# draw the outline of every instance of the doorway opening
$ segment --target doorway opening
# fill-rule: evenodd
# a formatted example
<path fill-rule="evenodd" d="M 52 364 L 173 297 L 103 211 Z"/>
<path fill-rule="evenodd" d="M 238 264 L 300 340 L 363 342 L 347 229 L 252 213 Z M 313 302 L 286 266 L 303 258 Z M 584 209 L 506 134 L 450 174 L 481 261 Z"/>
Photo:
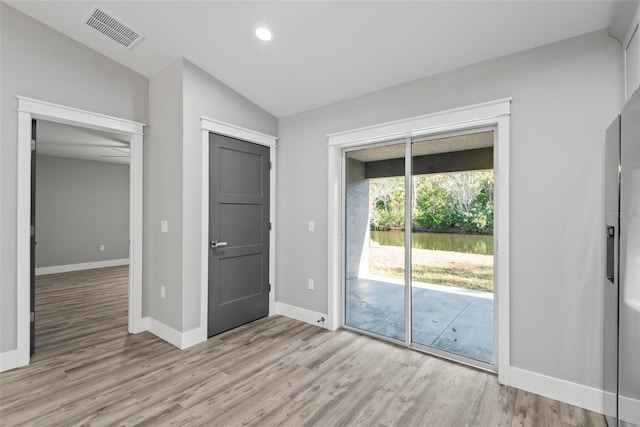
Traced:
<path fill-rule="evenodd" d="M 129 247 L 130 265 L 128 275 L 128 333 L 138 333 L 146 329 L 142 317 L 142 196 L 143 124 L 97 113 L 24 97 L 18 97 L 18 156 L 17 243 L 16 252 L 18 261 L 17 274 L 16 330 L 17 340 L 15 367 L 27 365 L 30 360 L 31 325 L 34 317 L 31 313 L 31 300 L 33 294 L 30 283 L 34 272 L 30 254 L 32 249 L 30 216 L 31 208 L 31 163 L 33 154 L 32 141 L 32 123 L 34 119 L 66 124 L 82 128 L 114 133 L 124 136 L 129 142 L 130 153 L 129 210 Z"/>
<path fill-rule="evenodd" d="M 127 336 L 129 264 L 130 143 L 129 136 L 43 120 L 33 120 L 32 134 L 36 146 L 32 153 L 32 211 L 33 241 L 32 262 L 35 268 L 32 289 L 32 311 L 31 354 L 40 355 L 39 359 L 99 343 L 116 335 Z"/>
<path fill-rule="evenodd" d="M 459 134 L 418 139 L 411 138 L 386 144 L 345 149 L 345 255 L 344 326 L 375 335 L 488 370 L 495 371 L 493 242 L 494 205 L 493 162 L 494 129 L 482 129 Z"/>

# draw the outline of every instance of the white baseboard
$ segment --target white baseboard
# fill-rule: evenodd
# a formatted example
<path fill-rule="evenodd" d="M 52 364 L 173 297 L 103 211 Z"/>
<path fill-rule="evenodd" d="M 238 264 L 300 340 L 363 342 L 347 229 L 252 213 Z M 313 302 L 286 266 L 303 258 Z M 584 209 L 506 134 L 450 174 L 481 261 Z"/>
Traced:
<path fill-rule="evenodd" d="M 18 367 L 17 354 L 17 350 L 13 350 L 1 353 L 0 354 L 0 372 L 2 372 L 17 368 Z"/>
<path fill-rule="evenodd" d="M 640 425 L 640 400 L 629 398 L 622 395 L 619 399 L 619 419 L 633 425 Z"/>
<path fill-rule="evenodd" d="M 617 395 L 611 392 L 603 391 L 603 395 L 604 399 L 603 404 L 603 413 L 605 416 L 614 417 L 616 416 L 617 406 Z"/>
<path fill-rule="evenodd" d="M 207 340 L 207 335 L 206 324 L 204 328 L 196 328 L 189 331 L 182 333 L 182 345 L 181 349 L 185 349 L 194 345 L 198 344 Z"/>
<path fill-rule="evenodd" d="M 169 326 L 155 319 L 147 317 L 143 319 L 143 324 L 145 324 L 148 331 L 171 344 L 180 349 L 184 349 L 193 345 L 197 344 L 206 340 L 206 331 L 204 340 L 202 336 L 202 330 L 198 328 L 185 332 L 180 332 Z"/>
<path fill-rule="evenodd" d="M 604 402 L 604 415 L 615 417 L 616 413 L 616 402 L 618 405 L 619 417 L 621 421 L 624 421 L 633 425 L 640 425 L 640 400 L 630 398 L 623 396 L 621 396 L 618 401 L 615 394 L 610 392 L 603 392 L 606 398 Z"/>
<path fill-rule="evenodd" d="M 602 390 L 556 378 L 518 368 L 512 366 L 510 369 L 510 385 L 516 388 L 530 392 L 579 407 L 602 414 L 604 411 L 604 395 Z"/>
<path fill-rule="evenodd" d="M 275 302 L 275 313 L 307 323 L 325 328 L 328 322 L 326 320 L 328 318 L 327 314 L 320 313 L 284 303 L 280 302 Z M 317 321 L 322 318 L 326 319 L 324 322 L 319 322 Z"/>
<path fill-rule="evenodd" d="M 124 259 L 119 259 L 73 264 L 53 266 L 36 268 L 35 273 L 36 276 L 51 274 L 92 269 L 116 266 L 127 265 L 129 264 L 129 257 Z"/>

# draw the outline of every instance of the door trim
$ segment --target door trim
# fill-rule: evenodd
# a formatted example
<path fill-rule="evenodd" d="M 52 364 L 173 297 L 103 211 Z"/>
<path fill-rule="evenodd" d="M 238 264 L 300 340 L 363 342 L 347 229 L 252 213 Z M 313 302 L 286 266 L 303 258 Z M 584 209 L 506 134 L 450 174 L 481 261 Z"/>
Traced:
<path fill-rule="evenodd" d="M 201 196 L 202 204 L 200 257 L 201 261 L 200 308 L 201 319 L 200 324 L 199 339 L 203 341 L 207 340 L 208 310 L 208 273 L 209 233 L 209 133 L 214 133 L 269 147 L 271 167 L 270 176 L 270 224 L 271 222 L 269 253 L 269 282 L 272 287 L 269 296 L 269 315 L 273 315 L 275 311 L 276 278 L 275 274 L 276 246 L 276 159 L 277 137 L 203 116 L 201 120 L 202 165 Z"/>
<path fill-rule="evenodd" d="M 30 233 L 29 214 L 31 205 L 30 196 L 31 170 L 31 119 L 38 119 L 87 128 L 113 132 L 129 136 L 131 149 L 130 174 L 130 211 L 129 216 L 130 238 L 130 250 L 128 328 L 129 333 L 137 333 L 145 330 L 142 318 L 142 250 L 143 160 L 143 130 L 144 124 L 119 118 L 30 98 L 18 96 L 18 148 L 17 171 L 18 178 L 17 189 L 17 308 L 16 312 L 17 338 L 17 366 L 29 365 L 30 314 L 30 295 L 29 272 L 30 264 L 29 239 Z"/>
<path fill-rule="evenodd" d="M 433 135 L 482 127 L 493 126 L 497 128 L 494 142 L 495 210 L 494 251 L 496 262 L 494 269 L 497 327 L 498 350 L 496 356 L 496 365 L 498 369 L 498 379 L 501 384 L 509 385 L 510 355 L 509 262 L 509 161 L 510 111 L 511 97 L 498 100 L 390 122 L 328 135 L 328 317 L 326 324 L 328 329 L 335 330 L 344 325 L 342 310 L 343 267 L 342 263 L 344 246 L 343 221 L 343 149 L 406 138 Z"/>

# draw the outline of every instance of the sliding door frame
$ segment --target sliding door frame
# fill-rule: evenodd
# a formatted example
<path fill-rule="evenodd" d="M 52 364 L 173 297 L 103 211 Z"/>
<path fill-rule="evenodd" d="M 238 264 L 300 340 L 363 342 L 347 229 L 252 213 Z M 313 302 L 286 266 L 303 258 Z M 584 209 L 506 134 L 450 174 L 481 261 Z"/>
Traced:
<path fill-rule="evenodd" d="M 411 170 L 411 144 L 407 140 L 435 137 L 439 135 L 470 131 L 475 129 L 491 127 L 495 128 L 494 141 L 495 215 L 494 244 L 495 263 L 494 268 L 496 332 L 497 349 L 494 370 L 497 366 L 498 378 L 501 384 L 509 385 L 510 350 L 509 279 L 509 160 L 510 108 L 511 98 L 499 100 L 367 127 L 339 133 L 327 135 L 329 155 L 328 208 L 328 240 L 329 282 L 327 328 L 333 330 L 349 326 L 344 325 L 344 256 L 345 252 L 344 213 L 344 183 L 345 149 L 369 146 L 379 143 L 404 140 L 406 147 L 405 165 Z M 410 301 L 411 288 L 406 285 L 411 283 L 411 270 L 405 271 L 405 301 Z M 412 342 L 405 330 L 405 341 L 400 343 L 421 350 L 425 348 Z M 411 233 L 405 233 L 405 246 L 411 248 Z M 411 265 L 411 250 L 404 254 L 406 265 Z M 405 196 L 405 207 L 410 212 L 411 197 Z M 412 175 L 405 170 L 405 188 L 411 188 L 406 182 Z M 404 320 L 410 332 L 411 320 L 410 316 Z M 428 348 L 429 352 L 446 357 L 446 355 Z M 410 217 L 405 217 L 405 222 L 410 222 Z"/>

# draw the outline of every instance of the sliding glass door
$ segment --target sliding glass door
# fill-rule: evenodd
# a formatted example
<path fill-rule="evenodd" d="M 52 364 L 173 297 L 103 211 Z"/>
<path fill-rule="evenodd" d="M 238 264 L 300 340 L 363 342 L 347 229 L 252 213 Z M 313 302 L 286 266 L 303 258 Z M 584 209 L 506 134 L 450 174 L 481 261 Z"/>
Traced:
<path fill-rule="evenodd" d="M 468 135 L 439 138 L 435 140 L 413 141 L 412 146 L 412 224 L 413 236 L 411 248 L 412 290 L 411 294 L 412 342 L 418 347 L 459 355 L 482 363 L 494 364 L 493 266 L 493 131 Z M 445 152 L 438 152 L 437 147 L 447 148 Z"/>
<path fill-rule="evenodd" d="M 406 311 L 405 296 L 405 204 L 405 142 L 347 152 L 345 158 L 345 314 L 345 324 L 354 328 L 404 342 L 405 338 L 405 315 Z M 380 244 L 377 237 L 386 231 L 394 241 L 390 245 L 385 241 Z"/>
<path fill-rule="evenodd" d="M 390 144 L 345 152 L 345 221 L 345 283 L 344 302 L 345 326 L 393 340 L 402 344 L 492 370 L 494 362 L 493 265 L 493 130 L 425 139 L 408 139 Z"/>

